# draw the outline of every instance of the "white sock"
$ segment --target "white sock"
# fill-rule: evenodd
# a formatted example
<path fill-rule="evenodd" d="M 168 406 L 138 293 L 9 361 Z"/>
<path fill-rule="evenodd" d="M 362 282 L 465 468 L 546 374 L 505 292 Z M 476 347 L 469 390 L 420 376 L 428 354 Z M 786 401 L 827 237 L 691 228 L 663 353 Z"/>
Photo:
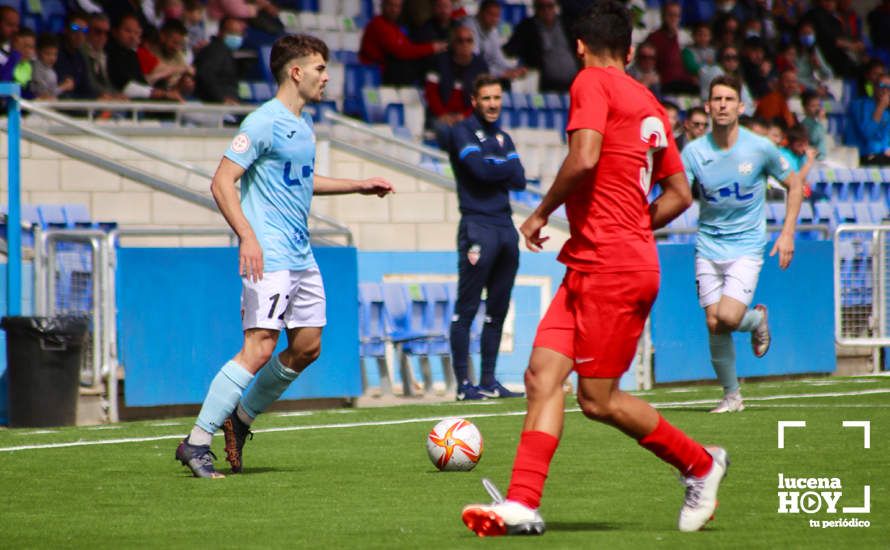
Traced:
<path fill-rule="evenodd" d="M 212 439 L 212 434 L 196 425 L 195 424 L 188 438 L 188 444 L 195 446 L 210 446 Z"/>

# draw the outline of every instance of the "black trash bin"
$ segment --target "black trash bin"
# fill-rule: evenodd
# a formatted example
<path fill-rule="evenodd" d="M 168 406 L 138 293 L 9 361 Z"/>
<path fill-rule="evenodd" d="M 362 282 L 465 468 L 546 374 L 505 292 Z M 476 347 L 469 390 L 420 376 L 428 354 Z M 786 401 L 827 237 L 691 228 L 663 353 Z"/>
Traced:
<path fill-rule="evenodd" d="M 82 358 L 89 326 L 88 320 L 83 317 L 36 317 L 15 316 L 1 318 L 0 325 L 7 333 L 7 363 L 9 402 L 9 427 L 38 427 L 75 425 Z"/>

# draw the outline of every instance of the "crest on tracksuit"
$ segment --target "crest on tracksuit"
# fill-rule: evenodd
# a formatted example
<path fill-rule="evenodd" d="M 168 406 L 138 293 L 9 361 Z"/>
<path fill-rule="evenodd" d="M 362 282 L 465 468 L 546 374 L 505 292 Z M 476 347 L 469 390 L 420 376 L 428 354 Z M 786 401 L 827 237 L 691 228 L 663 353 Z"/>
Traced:
<path fill-rule="evenodd" d="M 477 244 L 472 244 L 467 253 L 467 258 L 470 264 L 475 266 L 481 257 L 481 245 Z"/>

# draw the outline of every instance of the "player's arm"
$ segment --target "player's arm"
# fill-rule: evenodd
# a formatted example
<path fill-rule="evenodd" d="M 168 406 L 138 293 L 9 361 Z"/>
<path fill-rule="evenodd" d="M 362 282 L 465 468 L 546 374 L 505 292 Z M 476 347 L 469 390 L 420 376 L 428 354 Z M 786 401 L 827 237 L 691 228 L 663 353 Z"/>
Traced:
<path fill-rule="evenodd" d="M 327 177 L 316 174 L 314 177 L 313 190 L 313 195 L 335 195 L 356 193 L 364 195 L 375 195 L 382 197 L 395 192 L 393 185 L 386 179 L 378 177 L 374 177 L 362 180 L 344 179 Z"/>
<path fill-rule="evenodd" d="M 552 185 L 536 209 L 519 228 L 525 239 L 526 248 L 536 253 L 541 250 L 543 243 L 550 237 L 542 237 L 540 231 L 547 224 L 550 214 L 565 202 L 567 198 L 577 187 L 581 183 L 591 176 L 599 160 L 602 145 L 603 135 L 595 130 L 583 128 L 572 131 L 570 138 L 568 155 L 561 166 Z"/>
<path fill-rule="evenodd" d="M 649 207 L 652 229 L 658 229 L 665 226 L 680 215 L 691 205 L 693 200 L 690 185 L 684 172 L 679 172 L 662 179 L 659 183 L 662 189 L 662 194 L 651 203 Z"/>
<path fill-rule="evenodd" d="M 212 179 L 211 186 L 211 192 L 223 216 L 229 225 L 239 238 L 239 274 L 253 281 L 262 279 L 263 269 L 263 252 L 258 240 L 241 207 L 239 196 L 235 183 L 244 174 L 245 169 L 228 158 L 223 157 Z"/>
<path fill-rule="evenodd" d="M 787 177 L 779 182 L 787 189 L 786 198 L 786 213 L 782 230 L 771 251 L 769 256 L 779 255 L 779 265 L 781 269 L 787 268 L 791 263 L 794 252 L 794 239 L 796 224 L 803 198 L 803 186 L 801 176 L 792 170 Z"/>
<path fill-rule="evenodd" d="M 524 187 L 524 170 L 517 154 L 513 150 L 503 158 L 484 158 L 479 143 L 468 129 L 462 125 L 455 125 L 452 129 L 452 149 L 456 154 L 457 161 L 460 165 L 469 174 L 473 181 L 484 184 L 502 185 L 510 188 L 514 187 L 513 183 L 521 179 Z"/>

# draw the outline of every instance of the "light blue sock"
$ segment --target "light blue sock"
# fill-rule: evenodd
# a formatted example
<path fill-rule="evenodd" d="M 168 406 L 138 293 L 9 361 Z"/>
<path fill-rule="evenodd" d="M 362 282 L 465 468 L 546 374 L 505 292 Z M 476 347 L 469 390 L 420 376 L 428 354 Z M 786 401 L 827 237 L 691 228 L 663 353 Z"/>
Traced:
<path fill-rule="evenodd" d="M 723 334 L 709 334 L 710 351 L 712 364 L 720 382 L 724 389 L 725 393 L 730 393 L 739 389 L 739 384 L 736 372 L 735 355 L 735 350 L 731 332 Z"/>
<path fill-rule="evenodd" d="M 745 332 L 750 332 L 754 331 L 763 319 L 763 312 L 756 309 L 750 309 L 745 314 L 736 331 Z"/>
<path fill-rule="evenodd" d="M 267 364 L 257 374 L 255 382 L 241 400 L 240 405 L 251 418 L 255 418 L 279 398 L 282 394 L 297 377 L 299 373 L 284 366 L 278 358 L 278 354 L 274 354 Z"/>
<path fill-rule="evenodd" d="M 207 433 L 212 434 L 221 427 L 223 423 L 235 408 L 244 390 L 255 376 L 233 361 L 229 361 L 221 369 L 212 381 L 195 425 Z"/>

